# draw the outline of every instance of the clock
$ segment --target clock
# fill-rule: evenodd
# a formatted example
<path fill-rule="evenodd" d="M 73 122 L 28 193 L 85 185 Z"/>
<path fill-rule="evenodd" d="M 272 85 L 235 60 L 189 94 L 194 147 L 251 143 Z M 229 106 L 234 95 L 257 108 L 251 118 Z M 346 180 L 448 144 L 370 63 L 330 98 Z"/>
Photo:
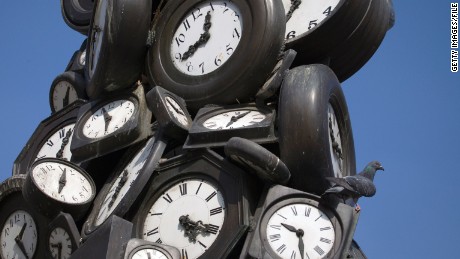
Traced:
<path fill-rule="evenodd" d="M 262 106 L 251 104 L 245 104 L 241 105 L 221 106 L 209 106 L 200 109 L 195 117 L 191 127 L 189 131 L 189 135 L 184 145 L 184 148 L 196 148 L 222 146 L 232 137 L 240 137 L 248 139 L 258 143 L 272 143 L 277 141 L 274 130 L 275 114 L 275 109 L 268 106 Z"/>
<path fill-rule="evenodd" d="M 116 215 L 122 217 L 131 207 L 133 203 L 135 203 L 144 187 L 157 166 L 160 159 L 167 144 L 158 134 L 148 140 L 134 146 L 127 151 L 126 154 L 100 191 L 95 201 L 91 212 L 83 227 L 83 232 L 84 238 L 90 234 L 102 224 L 112 215 Z"/>
<path fill-rule="evenodd" d="M 83 100 L 77 100 L 48 117 L 40 123 L 20 153 L 14 162 L 13 167 L 13 175 L 20 174 L 26 174 L 30 166 L 35 160 L 48 157 L 60 158 L 70 160 L 72 156 L 70 149 L 70 144 L 73 134 L 75 124 L 80 106 L 87 102 Z"/>
<path fill-rule="evenodd" d="M 96 193 L 96 187 L 91 177 L 80 167 L 70 162 L 55 158 L 45 158 L 36 161 L 30 168 L 22 191 L 25 200 L 33 207 L 42 214 L 50 218 L 54 217 L 61 211 L 71 214 L 75 220 L 80 219 L 87 211 L 91 205 Z"/>
<path fill-rule="evenodd" d="M 346 101 L 339 82 L 333 71 L 325 65 L 317 64 L 297 67 L 288 72 L 281 87 L 278 108 L 278 134 L 281 160 L 286 164 L 291 173 L 291 179 L 287 186 L 319 195 L 330 187 L 326 177 L 342 177 L 356 174 L 355 155 L 352 129 Z"/>
<path fill-rule="evenodd" d="M 245 169 L 255 173 L 259 178 L 271 184 L 275 183 L 280 184 L 286 184 L 290 177 L 290 172 L 286 165 L 274 154 L 258 144 L 250 140 L 233 136 L 224 147 L 224 151 L 227 157 Z"/>
<path fill-rule="evenodd" d="M 354 232 L 358 215 L 353 209 L 343 204 L 330 205 L 323 202 L 320 197 L 283 186 L 274 184 L 268 191 L 260 203 L 256 216 L 256 229 L 247 236 L 245 247 L 242 252 L 241 258 L 311 258 L 342 258 L 347 254 Z"/>
<path fill-rule="evenodd" d="M 25 181 L 25 175 L 13 175 L 0 184 L 0 257 L 5 259 L 28 258 L 32 258 L 45 253 L 45 235 L 49 221 L 41 215 L 35 212 L 23 198 L 21 191 Z"/>
<path fill-rule="evenodd" d="M 88 96 L 92 99 L 100 97 L 102 93 L 130 87 L 139 79 L 144 67 L 145 55 L 147 51 L 146 45 L 152 10 L 152 1 L 146 0 L 98 0 L 94 2 L 94 9 L 88 36 L 88 41 L 86 53 L 86 60 L 85 75 L 88 80 L 88 84 L 86 89 Z"/>
<path fill-rule="evenodd" d="M 145 241 L 147 240 L 133 238 L 127 243 L 125 252 L 124 259 L 180 259 L 181 255 L 178 249 L 174 247 L 161 244 L 153 242 Z"/>
<path fill-rule="evenodd" d="M 88 34 L 89 28 L 90 23 L 93 11 L 94 0 L 61 0 L 61 10 L 63 18 L 66 24 L 71 28 L 76 31 L 77 31 L 86 36 Z"/>
<path fill-rule="evenodd" d="M 151 134 L 151 113 L 146 106 L 144 90 L 142 85 L 138 85 L 132 89 L 128 89 L 118 93 L 114 93 L 103 98 L 92 101 L 80 108 L 76 125 L 70 148 L 73 162 L 81 162 L 86 160 L 104 155 L 110 152 L 116 151 L 145 139 Z"/>
<path fill-rule="evenodd" d="M 146 98 L 147 104 L 161 127 L 164 134 L 174 138 L 182 138 L 186 136 L 191 125 L 192 121 L 191 117 L 187 110 L 185 101 L 180 97 L 168 91 L 161 87 L 156 86 L 147 93 Z"/>
<path fill-rule="evenodd" d="M 147 75 L 152 84 L 159 85 L 183 98 L 193 112 L 207 104 L 225 104 L 241 102 L 245 102 L 252 98 L 267 79 L 277 63 L 281 52 L 285 27 L 283 24 L 285 19 L 281 2 L 271 0 L 253 1 L 235 0 L 231 1 L 223 0 L 194 0 L 190 1 L 170 0 L 158 17 L 154 28 L 155 39 L 147 55 Z"/>
<path fill-rule="evenodd" d="M 250 204 L 254 202 L 254 194 L 258 188 L 248 189 L 252 178 L 209 149 L 201 149 L 172 158 L 161 164 L 152 180 L 149 184 L 149 188 L 133 219 L 136 237 L 149 241 L 173 246 L 179 249 L 182 258 L 225 258 L 247 230 L 249 217 L 251 213 Z"/>
<path fill-rule="evenodd" d="M 49 100 L 52 113 L 60 110 L 66 106 L 74 102 L 78 99 L 87 99 L 85 91 L 86 82 L 82 75 L 76 72 L 72 71 L 66 71 L 55 78 L 52 83 L 50 89 Z"/>
<path fill-rule="evenodd" d="M 87 39 L 84 39 L 79 50 L 75 51 L 70 60 L 65 70 L 66 71 L 73 71 L 78 73 L 84 76 L 84 69 L 86 61 L 86 55 Z M 85 94 L 86 96 L 86 91 Z"/>
<path fill-rule="evenodd" d="M 48 248 L 49 257 L 54 258 L 61 259 L 65 259 L 70 258 L 71 254 L 79 247 L 80 243 L 80 236 L 76 225 L 71 215 L 66 213 L 61 212 L 49 225 L 48 238 L 47 248 Z"/>

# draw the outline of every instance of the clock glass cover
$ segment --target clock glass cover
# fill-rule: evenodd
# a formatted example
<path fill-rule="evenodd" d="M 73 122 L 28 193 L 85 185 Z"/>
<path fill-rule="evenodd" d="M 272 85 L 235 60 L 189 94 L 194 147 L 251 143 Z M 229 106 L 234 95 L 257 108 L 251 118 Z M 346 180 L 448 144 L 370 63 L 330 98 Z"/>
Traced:
<path fill-rule="evenodd" d="M 37 227 L 35 222 L 31 215 L 27 212 L 22 210 L 16 210 L 9 216 L 4 224 L 0 235 L 1 257 L 6 259 L 27 258 L 33 258 L 37 246 L 38 239 L 37 234 Z"/>
<path fill-rule="evenodd" d="M 72 137 L 75 123 L 71 123 L 61 128 L 48 137 L 40 149 L 37 154 L 36 159 L 41 159 L 47 157 L 52 157 L 59 158 L 67 160 L 70 160 L 72 154 L 70 150 L 70 141 Z"/>
<path fill-rule="evenodd" d="M 204 121 L 203 125 L 205 128 L 217 130 L 226 129 L 240 128 L 250 126 L 256 123 L 263 121 L 266 117 L 266 115 L 257 110 L 232 110 L 234 111 L 225 112 L 214 116 Z"/>

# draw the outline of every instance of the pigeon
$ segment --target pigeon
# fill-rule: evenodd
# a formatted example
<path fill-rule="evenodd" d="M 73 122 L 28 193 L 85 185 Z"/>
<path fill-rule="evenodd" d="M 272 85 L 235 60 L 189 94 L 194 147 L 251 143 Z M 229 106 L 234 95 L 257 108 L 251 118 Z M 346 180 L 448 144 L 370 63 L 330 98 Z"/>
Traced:
<path fill-rule="evenodd" d="M 345 203 L 353 207 L 359 212 L 360 208 L 357 202 L 360 197 L 370 197 L 374 196 L 376 192 L 376 188 L 373 182 L 375 174 L 379 170 L 384 170 L 380 162 L 376 161 L 372 161 L 365 167 L 363 171 L 356 175 L 350 176 L 346 176 L 342 178 L 329 177 L 325 178 L 335 185 L 323 192 L 322 198 L 326 195 L 332 194 L 337 196 L 343 199 Z"/>

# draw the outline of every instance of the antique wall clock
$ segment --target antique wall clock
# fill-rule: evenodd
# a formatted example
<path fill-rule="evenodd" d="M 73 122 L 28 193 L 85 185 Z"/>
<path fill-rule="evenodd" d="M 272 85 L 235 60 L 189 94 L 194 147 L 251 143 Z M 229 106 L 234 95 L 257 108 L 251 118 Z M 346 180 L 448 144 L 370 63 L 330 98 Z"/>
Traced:
<path fill-rule="evenodd" d="M 49 221 L 44 217 L 33 210 L 24 199 L 21 192 L 25 181 L 26 175 L 13 175 L 0 184 L 0 257 L 5 259 L 28 258 L 39 258 L 39 255 L 44 255 L 45 253 L 46 234 Z"/>
<path fill-rule="evenodd" d="M 182 258 L 197 258 L 201 256 L 208 258 L 225 258 L 246 231 L 250 214 L 250 203 L 255 202 L 252 191 L 257 190 L 248 190 L 250 178 L 246 173 L 229 163 L 212 151 L 205 149 L 201 149 L 168 160 L 160 165 L 147 193 L 134 218 L 134 225 L 136 237 L 155 242 L 173 246 L 179 249 Z"/>
<path fill-rule="evenodd" d="M 281 87 L 280 93 L 278 125 L 278 134 L 281 160 L 285 162 L 291 173 L 290 187 L 318 194 L 322 194 L 329 186 L 328 181 L 324 178 L 329 176 L 340 177 L 356 174 L 354 145 L 351 124 L 346 102 L 339 82 L 333 71 L 325 65 L 312 65 L 296 67 L 288 72 Z"/>
<path fill-rule="evenodd" d="M 87 99 L 85 89 L 86 85 L 86 81 L 80 73 L 72 71 L 66 71 L 55 78 L 52 83 L 50 89 L 49 100 L 52 113 L 58 111 L 79 99 Z"/>
<path fill-rule="evenodd" d="M 151 127 L 151 111 L 146 107 L 145 96 L 143 86 L 139 84 L 133 88 L 111 94 L 97 100 L 92 101 L 81 107 L 79 111 L 78 119 L 72 139 L 70 148 L 73 162 L 80 162 L 107 154 L 107 153 L 115 151 L 136 143 L 146 138 L 152 134 Z"/>
<path fill-rule="evenodd" d="M 240 258 L 285 258 L 289 259 L 296 258 L 343 258 L 348 251 L 354 232 L 358 215 L 354 209 L 344 204 L 337 204 L 333 206 L 324 203 L 320 197 L 279 185 L 271 186 L 261 202 L 256 215 L 256 226 L 254 231 L 249 234 Z"/>
<path fill-rule="evenodd" d="M 25 200 L 33 207 L 42 214 L 50 218 L 57 216 L 61 211 L 71 214 L 75 220 L 80 219 L 87 211 L 91 205 L 96 193 L 96 187 L 94 182 L 87 172 L 78 166 L 68 161 L 56 158 L 46 158 L 38 160 L 32 164 L 27 175 L 22 192 Z"/>
<path fill-rule="evenodd" d="M 71 254 L 79 247 L 80 243 L 80 236 L 76 225 L 72 216 L 69 214 L 61 212 L 49 225 L 47 244 L 47 250 L 49 258 L 66 259 L 70 258 Z"/>
<path fill-rule="evenodd" d="M 78 109 L 87 102 L 83 100 L 76 100 L 76 101 L 65 107 L 61 110 L 53 114 L 49 117 L 41 122 L 32 135 L 14 162 L 13 167 L 13 175 L 18 174 L 25 174 L 30 166 L 35 160 L 48 157 L 52 157 L 70 160 L 72 156 L 70 149 L 70 143 L 73 135 L 75 123 L 77 119 Z"/>
<path fill-rule="evenodd" d="M 99 97 L 101 93 L 129 87 L 140 79 L 140 75 L 143 70 L 145 55 L 147 51 L 146 45 L 152 10 L 152 1 L 148 0 L 96 0 L 93 15 L 91 22 L 87 45 L 85 74 L 88 81 L 87 92 L 88 96 L 92 99 Z"/>
<path fill-rule="evenodd" d="M 268 78 L 276 64 L 282 49 L 285 26 L 283 25 L 285 20 L 282 3 L 278 1 L 269 0 L 253 1 L 235 0 L 231 1 L 223 0 L 193 0 L 189 1 L 171 0 L 167 4 L 158 17 L 154 28 L 155 38 L 147 56 L 147 74 L 152 84 L 161 86 L 185 99 L 190 109 L 195 112 L 199 108 L 209 103 L 220 104 L 244 102 L 250 99 Z"/>
<path fill-rule="evenodd" d="M 161 244 L 153 242 L 145 241 L 147 240 L 133 238 L 127 243 L 125 251 L 124 259 L 180 259 L 181 255 L 178 249 L 174 247 Z"/>
<path fill-rule="evenodd" d="M 84 35 L 88 35 L 89 27 L 93 11 L 94 0 L 61 0 L 61 10 L 63 18 L 66 24 L 71 28 L 79 32 Z"/>
<path fill-rule="evenodd" d="M 241 105 L 217 106 L 210 106 L 201 108 L 196 115 L 189 131 L 188 137 L 183 148 L 196 148 L 222 146 L 232 137 L 236 136 L 252 140 L 258 143 L 272 143 L 277 141 L 274 130 L 275 117 L 276 111 L 271 107 L 252 104 L 245 104 Z"/>

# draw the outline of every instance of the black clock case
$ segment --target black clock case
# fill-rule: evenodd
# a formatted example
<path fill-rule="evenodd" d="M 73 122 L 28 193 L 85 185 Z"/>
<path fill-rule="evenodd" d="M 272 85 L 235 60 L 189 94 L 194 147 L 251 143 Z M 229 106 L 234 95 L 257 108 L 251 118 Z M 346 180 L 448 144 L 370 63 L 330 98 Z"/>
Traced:
<path fill-rule="evenodd" d="M 92 17 L 94 4 L 94 0 L 61 0 L 61 12 L 64 20 L 67 25 L 74 30 L 84 35 L 87 35 L 89 31 L 91 19 Z"/>
<path fill-rule="evenodd" d="M 254 223 L 255 227 L 250 230 L 241 253 L 240 259 L 256 258 L 275 259 L 278 257 L 272 257 L 263 244 L 260 225 L 266 213 L 275 206 L 283 206 L 297 201 L 301 201 L 316 206 L 324 212 L 330 219 L 336 229 L 336 238 L 334 246 L 325 258 L 330 258 L 337 259 L 342 258 L 347 255 L 352 241 L 359 215 L 359 213 L 350 206 L 340 203 L 327 203 L 318 196 L 287 187 L 280 185 L 274 185 L 269 187 L 261 197 L 254 219 Z"/>
<path fill-rule="evenodd" d="M 210 149 L 199 149 L 169 159 L 161 164 L 152 177 L 149 183 L 149 188 L 144 196 L 142 202 L 137 209 L 137 214 L 131 216 L 134 227 L 134 237 L 138 238 L 142 238 L 142 223 L 146 216 L 140 211 L 149 209 L 152 202 L 161 196 L 165 190 L 173 184 L 185 179 L 196 177 L 201 177 L 205 179 L 210 179 L 214 183 L 218 185 L 227 203 L 226 208 L 227 213 L 231 212 L 231 215 L 227 214 L 224 225 L 220 230 L 220 234 L 215 241 L 209 248 L 206 253 L 206 258 L 226 258 L 233 252 L 234 248 L 239 246 L 251 223 L 251 219 L 254 214 L 262 186 L 259 181 L 249 174 L 243 171 Z M 225 189 L 221 187 L 225 185 Z"/>
<path fill-rule="evenodd" d="M 142 85 L 139 85 L 134 88 L 110 94 L 100 99 L 92 101 L 84 105 L 79 109 L 78 116 L 78 120 L 75 126 L 74 133 L 71 143 L 72 162 L 81 162 L 113 152 L 134 144 L 145 139 L 149 136 L 153 134 L 151 127 L 151 119 L 152 115 L 146 104 L 144 90 Z M 101 138 L 91 139 L 84 136 L 78 124 L 84 124 L 89 117 L 102 106 L 110 102 L 121 98 L 125 98 L 135 103 L 136 109 L 128 122 L 116 132 Z"/>

